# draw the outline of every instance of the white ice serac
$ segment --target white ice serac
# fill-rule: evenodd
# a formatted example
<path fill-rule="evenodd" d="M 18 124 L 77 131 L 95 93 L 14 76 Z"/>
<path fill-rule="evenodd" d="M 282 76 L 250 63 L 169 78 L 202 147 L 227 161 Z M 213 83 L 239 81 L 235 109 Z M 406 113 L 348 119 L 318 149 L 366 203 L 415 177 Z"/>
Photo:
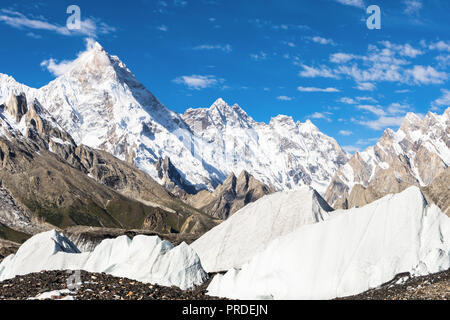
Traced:
<path fill-rule="evenodd" d="M 216 276 L 208 287 L 210 295 L 241 299 L 328 299 L 358 294 L 392 280 L 398 274 L 408 272 L 414 275 L 424 275 L 450 269 L 450 219 L 435 205 L 427 206 L 419 188 L 412 187 L 399 194 L 389 195 L 361 208 L 337 211 L 334 216 L 323 222 L 303 226 L 294 231 L 271 242 L 264 251 L 257 254 L 239 270 L 232 269 L 225 274 Z"/>
<path fill-rule="evenodd" d="M 80 253 L 74 244 L 67 238 L 55 231 L 50 231 L 33 236 L 21 246 L 15 255 L 11 255 L 4 259 L 0 266 L 0 282 L 17 276 L 48 270 L 84 270 L 89 272 L 106 273 L 119 277 L 124 277 L 147 283 L 157 284 L 165 286 L 177 286 L 184 290 L 200 284 L 207 279 L 207 275 L 201 266 L 200 260 L 196 254 L 187 244 L 183 243 L 175 248 L 171 243 L 154 236 L 153 237 L 140 235 L 130 239 L 126 236 L 105 240 L 92 252 Z"/>

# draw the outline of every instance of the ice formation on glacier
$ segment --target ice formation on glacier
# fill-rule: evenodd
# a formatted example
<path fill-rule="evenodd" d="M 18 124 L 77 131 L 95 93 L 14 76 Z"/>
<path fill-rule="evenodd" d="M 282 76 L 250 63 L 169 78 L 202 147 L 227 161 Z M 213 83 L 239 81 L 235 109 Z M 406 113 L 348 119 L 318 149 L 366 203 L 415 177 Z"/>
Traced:
<path fill-rule="evenodd" d="M 428 206 L 419 188 L 412 187 L 397 195 L 389 195 L 364 207 L 339 211 L 327 221 L 303 226 L 293 232 L 272 241 L 265 250 L 255 256 L 239 270 L 231 269 L 224 275 L 217 275 L 208 287 L 210 295 L 241 299 L 329 299 L 357 294 L 378 286 L 394 278 L 397 274 L 408 272 L 414 275 L 424 275 L 448 269 L 450 265 L 450 219 L 435 205 Z M 241 243 L 242 248 L 247 243 Z"/>
<path fill-rule="evenodd" d="M 84 270 L 90 272 L 104 272 L 115 276 L 128 278 L 147 283 L 152 283 L 167 286 L 176 286 L 185 289 L 201 284 L 208 276 L 202 268 L 198 256 L 187 244 L 183 243 L 174 248 L 170 242 L 162 241 L 159 237 L 138 235 L 132 240 L 126 236 L 105 240 L 92 252 L 80 253 L 76 246 L 67 238 L 53 230 L 33 236 L 21 246 L 15 255 L 11 255 L 4 259 L 0 266 L 0 281 L 12 278 L 18 275 L 23 275 L 44 270 Z"/>
<path fill-rule="evenodd" d="M 238 211 L 227 220 L 211 230 L 190 245 L 199 255 L 203 268 L 208 272 L 217 272 L 239 267 L 250 260 L 255 254 L 264 250 L 271 241 L 280 236 L 285 235 L 305 224 L 310 224 L 328 219 L 332 210 L 316 191 L 308 187 L 301 187 L 299 190 L 275 193 L 264 197 Z"/>

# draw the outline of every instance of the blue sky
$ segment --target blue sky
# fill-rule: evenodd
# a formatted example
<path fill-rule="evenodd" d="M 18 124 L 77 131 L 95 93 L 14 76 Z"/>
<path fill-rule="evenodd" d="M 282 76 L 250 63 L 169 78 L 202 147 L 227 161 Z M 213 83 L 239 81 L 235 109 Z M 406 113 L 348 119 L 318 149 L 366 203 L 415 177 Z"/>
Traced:
<path fill-rule="evenodd" d="M 278 114 L 286 114 L 302 122 L 309 118 L 325 133 L 332 136 L 349 151 L 363 149 L 375 141 L 386 127 L 396 128 L 407 111 L 425 114 L 430 110 L 441 113 L 450 103 L 449 79 L 450 75 L 450 2 L 446 0 L 285 0 L 269 1 L 247 0 L 202 0 L 70 1 L 2 0 L 0 7 L 0 72 L 12 75 L 17 81 L 39 88 L 54 79 L 60 62 L 74 59 L 85 47 L 85 38 L 95 38 L 108 52 L 119 56 L 143 84 L 169 108 L 182 113 L 186 108 L 209 106 L 220 96 L 230 104 L 237 103 L 255 120 L 267 122 Z M 71 3 L 81 7 L 82 30 L 69 32 L 65 26 L 68 15 L 65 10 Z M 381 8 L 381 30 L 369 30 L 366 26 L 366 7 L 374 4 Z M 53 59 L 56 68 L 48 68 L 48 59 Z"/>

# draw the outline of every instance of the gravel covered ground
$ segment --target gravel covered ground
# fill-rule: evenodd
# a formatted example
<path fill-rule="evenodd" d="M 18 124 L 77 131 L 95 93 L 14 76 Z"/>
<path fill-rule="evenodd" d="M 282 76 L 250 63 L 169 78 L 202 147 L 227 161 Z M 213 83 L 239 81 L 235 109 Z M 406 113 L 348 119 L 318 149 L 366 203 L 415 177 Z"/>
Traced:
<path fill-rule="evenodd" d="M 345 298 L 347 300 L 450 300 L 450 270 L 449 270 L 435 274 L 421 277 L 409 278 L 409 275 L 399 275 L 393 280 L 376 289 L 371 290 L 361 294 Z"/>
<path fill-rule="evenodd" d="M 81 284 L 77 290 L 72 288 L 68 289 L 68 278 L 73 274 L 66 271 L 47 271 L 38 273 L 21 276 L 0 283 L 0 300 L 6 299 L 11 300 L 22 300 L 32 298 L 41 299 L 90 300 L 212 300 L 217 299 L 206 295 L 206 289 L 209 284 L 210 280 L 193 290 L 185 291 L 175 287 L 166 287 L 142 283 L 124 278 L 120 278 L 105 274 L 89 273 L 84 271 L 80 271 Z M 450 270 L 440 273 L 423 277 L 411 278 L 406 275 L 399 275 L 392 281 L 380 287 L 355 296 L 342 298 L 346 300 L 450 300 Z"/>
<path fill-rule="evenodd" d="M 68 290 L 68 278 L 72 275 L 66 271 L 47 271 L 43 272 L 21 276 L 0 283 L 0 299 L 17 300 L 22 300 L 32 298 L 62 299 L 73 300 L 214 300 L 215 298 L 206 295 L 206 288 L 209 283 L 209 281 L 191 291 L 184 291 L 175 287 L 165 287 L 157 285 L 146 284 L 124 278 L 120 278 L 105 274 L 91 273 L 80 271 L 81 281 L 81 285 L 78 290 Z M 58 290 L 65 290 L 61 293 L 56 292 L 39 297 L 41 294 L 55 291 Z"/>

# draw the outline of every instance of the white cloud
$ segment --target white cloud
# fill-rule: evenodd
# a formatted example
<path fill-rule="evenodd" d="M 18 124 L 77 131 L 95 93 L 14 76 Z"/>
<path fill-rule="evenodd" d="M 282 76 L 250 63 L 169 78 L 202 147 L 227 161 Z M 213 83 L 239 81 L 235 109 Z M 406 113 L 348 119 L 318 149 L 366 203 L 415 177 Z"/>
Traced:
<path fill-rule="evenodd" d="M 357 97 L 356 99 L 359 101 L 371 101 L 369 102 L 377 103 L 377 100 L 372 97 Z"/>
<path fill-rule="evenodd" d="M 325 88 L 307 87 L 302 87 L 300 86 L 296 89 L 301 92 L 321 92 L 332 93 L 339 92 L 341 91 L 335 88 Z"/>
<path fill-rule="evenodd" d="M 394 103 L 393 103 L 387 108 L 387 112 L 392 115 L 397 114 L 402 114 L 406 113 L 409 108 L 410 110 L 410 106 L 406 104 Z"/>
<path fill-rule="evenodd" d="M 432 102 L 432 106 L 433 110 L 437 110 L 438 108 L 443 106 L 446 107 L 450 107 L 450 90 L 445 89 L 441 89 L 442 95 L 441 97 Z"/>
<path fill-rule="evenodd" d="M 40 65 L 45 68 L 56 77 L 60 76 L 64 74 L 69 70 L 71 69 L 73 62 L 74 61 L 64 60 L 58 63 L 56 59 L 51 58 L 46 60 L 42 61 Z"/>
<path fill-rule="evenodd" d="M 229 44 L 222 45 L 218 45 L 202 44 L 204 45 L 200 45 L 193 48 L 195 50 L 219 50 L 228 53 L 232 51 L 232 46 Z"/>
<path fill-rule="evenodd" d="M 40 66 L 45 68 L 52 74 L 57 77 L 62 75 L 69 71 L 72 67 L 75 61 L 77 59 L 87 52 L 91 50 L 97 43 L 93 38 L 85 38 L 86 46 L 85 51 L 80 52 L 77 54 L 77 58 L 73 60 L 64 60 L 59 63 L 57 59 L 51 58 L 47 59 L 41 62 Z"/>
<path fill-rule="evenodd" d="M 417 65 L 412 68 L 406 71 L 406 75 L 410 76 L 415 83 L 420 84 L 440 84 L 444 82 L 448 77 L 445 72 L 440 72 L 430 66 L 423 66 Z"/>
<path fill-rule="evenodd" d="M 375 120 L 363 121 L 358 121 L 359 124 L 366 126 L 374 130 L 382 130 L 388 127 L 401 125 L 402 122 L 404 118 L 403 116 L 398 117 L 382 116 Z"/>
<path fill-rule="evenodd" d="M 288 96 L 278 96 L 277 99 L 283 101 L 289 101 L 293 100 L 293 98 Z"/>
<path fill-rule="evenodd" d="M 407 66 L 412 64 L 409 60 L 424 54 L 424 51 L 415 48 L 409 44 L 395 44 L 388 41 L 382 41 L 378 43 L 382 46 L 369 45 L 367 54 L 363 56 L 340 52 L 331 55 L 329 61 L 340 65 L 333 68 L 323 66 L 319 69 L 311 67 L 305 68 L 302 72 L 303 75 L 313 77 L 321 76 L 336 77 L 345 76 L 354 80 L 357 84 L 357 89 L 365 91 L 372 91 L 376 89 L 376 82 L 391 82 L 406 83 L 410 85 L 421 84 L 440 84 L 449 78 L 446 72 L 436 70 L 433 66 L 413 66 L 408 68 Z M 442 50 L 446 50 L 446 42 L 439 42 L 430 46 Z M 439 66 L 446 67 L 446 57 L 435 58 L 440 62 Z M 429 46 L 424 41 L 420 44 L 425 48 Z"/>
<path fill-rule="evenodd" d="M 343 103 L 350 104 L 357 104 L 357 103 L 354 99 L 346 97 L 344 97 L 339 100 L 339 101 Z"/>
<path fill-rule="evenodd" d="M 349 136 L 353 134 L 353 132 L 351 131 L 345 130 L 341 130 L 340 129 L 339 134 L 345 136 Z"/>
<path fill-rule="evenodd" d="M 212 75 L 193 75 L 189 76 L 180 76 L 173 80 L 174 83 L 186 85 L 189 89 L 194 90 L 199 90 L 215 86 L 220 82 L 222 82 L 222 80 L 218 80 Z"/>
<path fill-rule="evenodd" d="M 312 78 L 318 77 L 331 78 L 338 78 L 338 77 L 334 72 L 333 70 L 325 66 L 321 66 L 318 68 L 310 67 L 306 65 L 302 64 L 301 66 L 303 70 L 299 72 L 299 76 L 303 77 Z"/>
<path fill-rule="evenodd" d="M 331 39 L 327 39 L 319 36 L 315 36 L 315 37 L 310 38 L 313 42 L 318 43 L 324 45 L 335 45 L 334 41 Z"/>
<path fill-rule="evenodd" d="M 335 53 L 330 56 L 330 62 L 337 63 L 346 63 L 354 59 L 358 57 L 356 56 L 351 54 L 343 53 Z"/>
<path fill-rule="evenodd" d="M 382 108 L 381 106 L 363 105 L 357 105 L 356 108 L 359 108 L 357 109 L 368 111 L 378 116 L 382 116 L 386 115 L 386 113 Z"/>
<path fill-rule="evenodd" d="M 87 36 L 95 38 L 100 34 L 109 34 L 115 32 L 115 28 L 103 22 L 99 19 L 93 18 L 91 17 L 81 21 L 81 29 L 70 30 L 65 26 L 50 23 L 42 18 L 39 19 L 35 18 L 29 18 L 20 12 L 2 9 L 0 15 L 0 21 L 12 27 L 19 29 L 27 29 L 51 31 L 61 35 L 68 36 L 78 35 Z"/>
<path fill-rule="evenodd" d="M 444 51 L 450 52 L 450 42 L 438 41 L 440 42 L 433 43 L 429 45 L 429 49 L 431 50 L 435 50 Z"/>
<path fill-rule="evenodd" d="M 420 55 L 424 55 L 424 52 L 418 49 L 414 48 L 409 44 L 400 45 L 398 44 L 394 44 L 388 41 L 381 41 L 380 43 L 386 47 L 386 48 L 391 49 L 397 52 L 400 56 L 404 56 L 412 58 L 414 58 Z"/>
<path fill-rule="evenodd" d="M 316 112 L 309 116 L 309 117 L 313 119 L 322 119 L 327 121 L 329 122 L 333 121 L 327 116 L 331 114 L 329 113 Z"/>
<path fill-rule="evenodd" d="M 407 93 L 412 92 L 408 89 L 399 89 L 401 90 L 396 90 L 395 93 Z"/>
<path fill-rule="evenodd" d="M 353 6 L 361 8 L 365 8 L 365 6 L 363 0 L 334 0 L 344 5 Z"/>
<path fill-rule="evenodd" d="M 422 7 L 423 6 L 421 1 L 419 0 L 404 0 L 405 9 L 404 10 L 405 13 L 410 15 L 414 14 L 418 14 Z"/>
<path fill-rule="evenodd" d="M 443 54 L 436 57 L 435 58 L 438 62 L 440 68 L 446 69 L 449 65 L 450 67 L 450 54 L 445 55 Z"/>
<path fill-rule="evenodd" d="M 164 25 L 159 25 L 161 26 L 157 26 L 156 29 L 163 32 L 167 32 L 168 30 L 168 26 Z"/>
<path fill-rule="evenodd" d="M 372 83 L 368 82 L 359 82 L 361 83 L 357 83 L 356 89 L 360 90 L 361 91 L 374 91 L 376 89 L 376 85 Z"/>
<path fill-rule="evenodd" d="M 252 54 L 250 55 L 251 59 L 255 60 L 256 61 L 266 60 L 268 55 L 264 52 L 262 51 L 258 54 Z"/>

